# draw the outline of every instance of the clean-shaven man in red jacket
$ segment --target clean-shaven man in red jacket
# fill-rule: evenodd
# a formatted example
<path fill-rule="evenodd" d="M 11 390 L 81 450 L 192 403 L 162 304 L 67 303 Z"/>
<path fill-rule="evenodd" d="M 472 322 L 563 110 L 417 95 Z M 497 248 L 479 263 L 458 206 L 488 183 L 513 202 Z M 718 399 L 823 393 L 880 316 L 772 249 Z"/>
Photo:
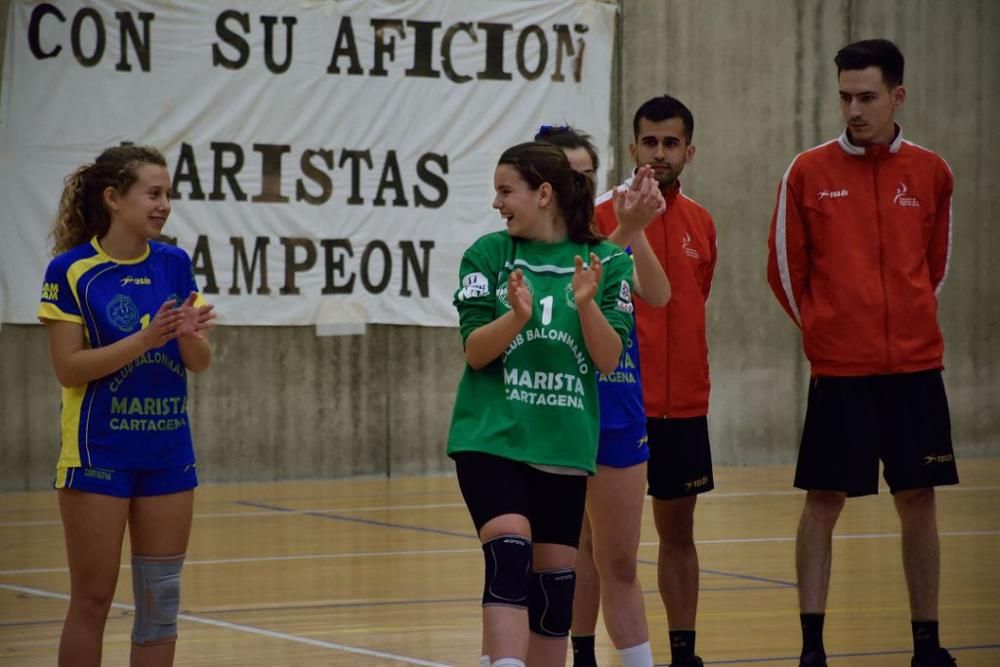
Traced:
<path fill-rule="evenodd" d="M 800 328 L 812 375 L 794 485 L 807 491 L 795 546 L 803 640 L 800 667 L 827 667 L 822 630 L 830 578 L 832 532 L 847 497 L 877 494 L 879 459 L 901 522 L 904 571 L 909 593 L 914 646 L 913 667 L 950 667 L 956 662 L 938 643 L 939 550 L 934 486 L 958 483 L 951 438 L 948 404 L 942 379 L 943 339 L 937 319 L 937 297 L 948 271 L 951 236 L 952 173 L 944 160 L 932 152 L 905 140 L 893 117 L 906 98 L 903 55 L 891 41 L 876 39 L 849 44 L 836 54 L 841 108 L 846 128 L 838 138 L 799 154 L 791 163 L 781 182 L 769 237 L 768 281 L 781 306 Z"/>

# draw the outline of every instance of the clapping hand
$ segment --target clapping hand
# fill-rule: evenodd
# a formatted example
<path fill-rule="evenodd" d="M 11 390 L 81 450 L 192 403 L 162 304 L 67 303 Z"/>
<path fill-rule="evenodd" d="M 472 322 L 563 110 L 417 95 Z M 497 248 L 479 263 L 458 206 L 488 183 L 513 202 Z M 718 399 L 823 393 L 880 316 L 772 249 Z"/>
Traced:
<path fill-rule="evenodd" d="M 649 165 L 644 165 L 637 170 L 627 190 L 617 188 L 613 189 L 613 209 L 620 226 L 631 235 L 640 232 L 666 210 L 666 203 L 661 192 L 653 170 Z"/>
<path fill-rule="evenodd" d="M 176 300 L 171 299 L 164 302 L 147 325 L 143 326 L 139 334 L 143 338 L 147 349 L 157 349 L 178 336 L 177 332 L 181 322 L 182 316 L 179 310 L 175 308 Z"/>
<path fill-rule="evenodd" d="M 197 293 L 192 291 L 178 309 L 180 316 L 177 332 L 177 336 L 191 336 L 201 339 L 205 339 L 204 332 L 214 327 L 217 315 L 214 311 L 214 305 L 203 305 L 195 308 Z"/>
<path fill-rule="evenodd" d="M 507 295 L 508 301 L 516 317 L 523 322 L 527 322 L 531 318 L 533 307 L 533 296 L 525 283 L 522 270 L 516 269 L 509 274 L 507 284 Z"/>
<path fill-rule="evenodd" d="M 597 292 L 603 269 L 600 258 L 594 253 L 590 253 L 590 262 L 587 266 L 579 255 L 575 257 L 575 270 L 572 282 L 574 300 L 578 308 L 593 300 Z"/>

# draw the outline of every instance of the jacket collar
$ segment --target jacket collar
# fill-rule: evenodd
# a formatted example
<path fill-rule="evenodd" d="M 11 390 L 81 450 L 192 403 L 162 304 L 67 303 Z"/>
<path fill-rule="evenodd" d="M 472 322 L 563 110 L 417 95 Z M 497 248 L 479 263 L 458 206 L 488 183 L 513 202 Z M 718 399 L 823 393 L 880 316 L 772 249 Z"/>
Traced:
<path fill-rule="evenodd" d="M 871 148 L 871 152 L 879 152 L 880 149 L 874 146 L 860 146 L 853 144 L 850 140 L 847 128 L 846 127 L 837 140 L 842 150 L 849 155 L 862 156 L 866 154 Z M 892 142 L 888 145 L 887 149 L 890 154 L 894 154 L 898 153 L 902 145 L 903 139 L 903 134 L 898 122 L 895 126 L 895 136 Z"/>

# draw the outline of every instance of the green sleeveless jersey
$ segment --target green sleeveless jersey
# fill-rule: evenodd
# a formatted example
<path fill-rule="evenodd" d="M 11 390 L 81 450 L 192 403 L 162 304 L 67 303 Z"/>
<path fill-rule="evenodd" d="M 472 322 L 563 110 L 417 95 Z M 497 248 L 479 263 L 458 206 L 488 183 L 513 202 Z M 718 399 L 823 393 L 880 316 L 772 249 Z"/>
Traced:
<path fill-rule="evenodd" d="M 483 452 L 531 464 L 561 466 L 594 472 L 599 430 L 599 408 L 596 370 L 585 344 L 571 285 L 576 255 L 588 262 L 591 251 L 601 259 L 603 270 L 595 300 L 625 346 L 633 324 L 631 286 L 634 262 L 624 250 L 607 241 L 589 245 L 571 242 L 545 243 L 511 238 L 505 230 L 482 236 L 465 252 L 460 267 L 460 286 L 455 296 L 463 342 L 475 330 L 509 311 L 506 292 L 508 275 L 520 268 L 533 298 L 532 316 L 502 355 L 479 371 L 466 366 L 457 394 L 448 441 L 448 454 L 469 451 Z"/>

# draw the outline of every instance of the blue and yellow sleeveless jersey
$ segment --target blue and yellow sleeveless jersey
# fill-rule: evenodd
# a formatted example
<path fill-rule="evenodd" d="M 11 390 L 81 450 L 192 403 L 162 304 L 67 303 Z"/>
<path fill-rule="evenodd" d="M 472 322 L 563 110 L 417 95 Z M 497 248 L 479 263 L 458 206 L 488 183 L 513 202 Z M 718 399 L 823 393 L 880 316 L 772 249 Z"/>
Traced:
<path fill-rule="evenodd" d="M 637 424 L 645 424 L 645 413 L 639 364 L 639 347 L 634 327 L 626 344 L 623 348 L 618 367 L 613 372 L 606 375 L 598 374 L 598 392 L 600 404 L 601 429 L 614 429 Z"/>
<path fill-rule="evenodd" d="M 606 375 L 598 373 L 598 390 L 602 430 L 615 430 L 625 427 L 645 423 L 646 418 L 639 365 L 639 351 L 637 330 L 634 325 L 623 348 L 618 367 L 611 373 Z M 631 255 L 631 247 L 625 250 Z"/>
<path fill-rule="evenodd" d="M 61 425 L 61 451 L 57 467 L 60 475 L 67 468 L 82 466 L 115 470 L 155 469 L 195 463 L 187 409 L 186 371 L 176 339 L 150 351 L 113 373 L 82 386 L 62 388 Z M 64 321 L 82 324 L 87 347 L 105 347 L 146 327 L 164 302 L 174 298 L 178 305 L 196 288 L 191 260 L 183 249 L 151 241 L 143 257 L 121 262 L 104 253 L 96 238 L 54 257 L 47 268 L 37 317 L 43 321 Z M 196 304 L 203 303 L 199 293 Z"/>

